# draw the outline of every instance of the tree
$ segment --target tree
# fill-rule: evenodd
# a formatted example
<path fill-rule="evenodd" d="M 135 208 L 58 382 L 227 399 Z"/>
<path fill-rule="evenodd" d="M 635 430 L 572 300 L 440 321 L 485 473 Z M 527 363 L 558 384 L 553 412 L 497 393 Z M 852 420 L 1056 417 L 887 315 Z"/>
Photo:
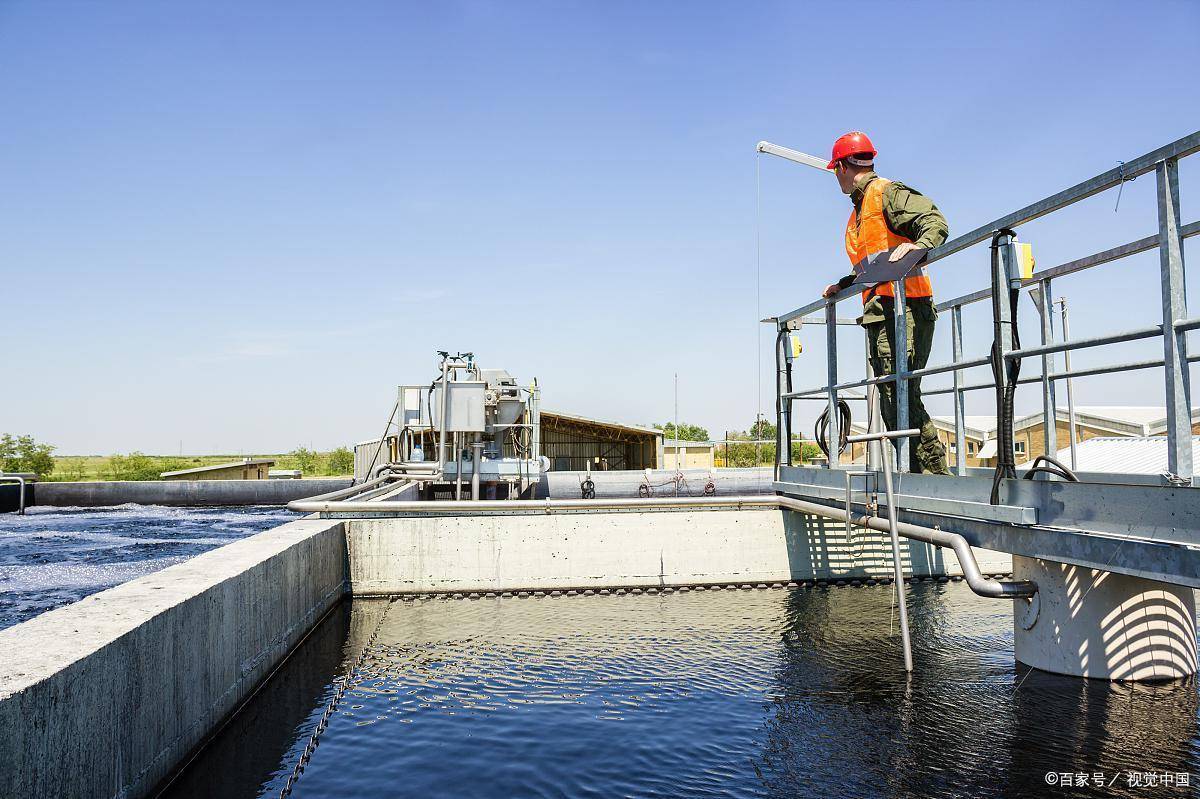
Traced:
<path fill-rule="evenodd" d="M 117 454 L 110 456 L 105 476 L 110 480 L 125 481 L 146 481 L 159 479 L 160 475 L 164 470 L 158 460 L 138 451 L 134 451 L 125 456 Z"/>
<path fill-rule="evenodd" d="M 760 418 L 750 426 L 749 434 L 752 439 L 776 441 L 777 429 L 776 425 L 770 423 L 765 419 Z"/>
<path fill-rule="evenodd" d="M 71 481 L 82 481 L 87 475 L 87 467 L 85 459 L 80 457 L 63 459 L 58 463 L 60 479 Z"/>
<path fill-rule="evenodd" d="M 674 439 L 688 441 L 708 441 L 710 438 L 708 430 L 697 425 L 682 423 L 679 426 L 679 435 L 676 435 L 675 426 L 673 422 L 669 422 L 664 425 L 654 424 L 655 429 L 662 430 L 666 439 Z"/>
<path fill-rule="evenodd" d="M 352 452 L 344 446 L 335 449 L 330 453 L 329 458 L 327 472 L 331 475 L 343 475 L 353 473 L 354 469 L 354 457 Z"/>
<path fill-rule="evenodd" d="M 55 465 L 52 453 L 55 447 L 37 442 L 30 436 L 26 435 L 15 437 L 7 433 L 0 437 L 0 470 L 8 472 L 33 472 L 41 479 L 53 472 Z"/>
<path fill-rule="evenodd" d="M 302 473 L 310 473 L 315 471 L 317 460 L 317 453 L 301 446 L 289 454 L 295 461 Z"/>

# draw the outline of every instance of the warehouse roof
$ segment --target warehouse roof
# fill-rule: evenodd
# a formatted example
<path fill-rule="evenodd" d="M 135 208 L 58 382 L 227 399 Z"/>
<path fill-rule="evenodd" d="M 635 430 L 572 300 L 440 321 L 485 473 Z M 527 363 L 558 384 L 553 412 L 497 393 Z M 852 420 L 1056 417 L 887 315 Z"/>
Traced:
<path fill-rule="evenodd" d="M 182 470 L 170 471 L 161 473 L 160 477 L 168 477 L 189 474 L 197 474 L 243 466 L 274 465 L 275 459 L 249 459 L 244 460 L 204 466 Z"/>
<path fill-rule="evenodd" d="M 543 409 L 539 412 L 544 424 L 549 416 L 552 422 L 555 418 L 585 426 L 613 428 L 630 432 L 658 436 L 663 436 L 663 431 L 654 428 L 591 418 L 562 412 Z"/>

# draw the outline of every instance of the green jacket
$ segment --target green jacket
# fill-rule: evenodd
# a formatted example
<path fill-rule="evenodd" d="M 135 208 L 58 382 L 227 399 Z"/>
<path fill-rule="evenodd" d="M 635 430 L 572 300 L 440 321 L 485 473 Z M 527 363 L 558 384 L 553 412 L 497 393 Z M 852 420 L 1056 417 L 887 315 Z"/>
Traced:
<path fill-rule="evenodd" d="M 931 249 L 944 243 L 948 237 L 948 225 L 945 218 L 933 201 L 919 192 L 898 181 L 891 181 L 884 191 L 883 206 L 887 225 L 895 233 L 913 241 L 916 246 L 926 249 Z M 850 195 L 856 211 L 860 212 L 867 185 L 879 175 L 872 171 L 864 174 L 857 179 Z M 885 320 L 884 308 L 879 297 L 873 297 L 865 304 L 862 324 Z M 855 275 L 851 274 L 839 280 L 839 286 L 844 288 L 853 283 Z M 928 300 L 910 300 L 909 302 L 928 302 Z"/>

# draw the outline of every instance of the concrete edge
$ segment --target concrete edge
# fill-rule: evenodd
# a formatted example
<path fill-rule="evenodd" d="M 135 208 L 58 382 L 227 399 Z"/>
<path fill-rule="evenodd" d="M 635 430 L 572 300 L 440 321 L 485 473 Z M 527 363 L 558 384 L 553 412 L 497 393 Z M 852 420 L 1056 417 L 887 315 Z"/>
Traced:
<path fill-rule="evenodd" d="M 31 486 L 32 504 L 63 507 L 103 507 L 130 503 L 177 506 L 214 506 L 283 505 L 288 502 L 338 490 L 351 486 L 351 477 L 257 480 L 102 481 L 68 482 L 39 482 Z"/>
<path fill-rule="evenodd" d="M 147 795 L 248 695 L 346 592 L 346 553 L 343 523 L 310 518 L 286 524 L 47 613 L 0 632 L 0 796 L 130 797 Z"/>

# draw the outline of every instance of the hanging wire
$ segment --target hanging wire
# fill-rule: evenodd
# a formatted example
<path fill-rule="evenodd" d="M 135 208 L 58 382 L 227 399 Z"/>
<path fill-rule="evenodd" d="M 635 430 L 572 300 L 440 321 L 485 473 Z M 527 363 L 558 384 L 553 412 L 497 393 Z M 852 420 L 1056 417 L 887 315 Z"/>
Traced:
<path fill-rule="evenodd" d="M 762 225 L 761 214 L 761 153 L 756 153 L 756 267 L 755 284 L 756 314 L 755 318 L 757 369 L 757 390 L 755 414 L 755 424 L 761 419 L 762 403 L 762 375 L 763 369 L 762 358 L 763 348 L 762 344 L 761 305 L 761 232 Z"/>
<path fill-rule="evenodd" d="M 1124 183 L 1129 180 L 1133 180 L 1133 178 L 1125 176 L 1124 171 L 1125 161 L 1118 161 L 1119 176 L 1118 193 L 1114 207 L 1114 214 L 1118 211 Z"/>

